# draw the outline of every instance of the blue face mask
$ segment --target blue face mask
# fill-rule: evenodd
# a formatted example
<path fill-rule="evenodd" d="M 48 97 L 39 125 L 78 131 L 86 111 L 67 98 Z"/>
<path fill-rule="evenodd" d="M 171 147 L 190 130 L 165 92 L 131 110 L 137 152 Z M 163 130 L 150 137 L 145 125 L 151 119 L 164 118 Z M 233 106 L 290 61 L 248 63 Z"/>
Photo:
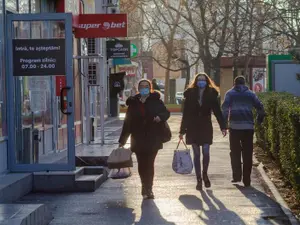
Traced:
<path fill-rule="evenodd" d="M 150 89 L 148 88 L 142 88 L 141 90 L 140 88 L 140 93 L 142 96 L 146 96 L 149 95 L 150 91 Z"/>
<path fill-rule="evenodd" d="M 201 80 L 197 82 L 197 86 L 200 88 L 205 88 L 207 86 L 207 82 L 203 80 Z"/>

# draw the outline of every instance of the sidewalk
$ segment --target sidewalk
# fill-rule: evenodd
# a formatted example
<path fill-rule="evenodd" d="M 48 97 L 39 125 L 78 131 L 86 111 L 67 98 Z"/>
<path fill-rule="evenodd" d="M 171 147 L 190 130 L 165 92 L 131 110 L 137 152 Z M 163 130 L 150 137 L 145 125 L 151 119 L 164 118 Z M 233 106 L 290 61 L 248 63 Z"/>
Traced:
<path fill-rule="evenodd" d="M 95 140 L 93 143 L 89 145 L 83 144 L 76 147 L 76 156 L 82 157 L 81 156 L 89 157 L 98 156 L 109 156 L 112 150 L 118 147 L 118 140 L 120 136 L 122 129 L 124 114 L 120 114 L 120 119 L 116 118 L 111 119 L 106 121 L 104 128 L 105 145 L 101 145 L 101 127 L 97 127 L 96 133 L 95 136 Z"/>
<path fill-rule="evenodd" d="M 195 175 L 180 176 L 174 173 L 171 168 L 172 156 L 178 140 L 177 135 L 180 122 L 180 116 L 172 116 L 169 123 L 173 131 L 173 139 L 159 153 L 156 163 L 156 172 L 154 186 L 155 200 L 142 201 L 140 193 L 141 188 L 136 163 L 134 165 L 133 176 L 125 180 L 109 180 L 94 193 L 52 194 L 31 194 L 23 198 L 20 202 L 39 203 L 48 204 L 53 213 L 54 219 L 49 225 L 129 225 L 133 224 L 146 225 L 202 225 L 206 224 L 213 225 L 232 224 L 236 225 L 251 224 L 278 224 L 282 225 L 289 224 L 279 206 L 265 193 L 261 180 L 255 168 L 253 174 L 253 188 L 245 189 L 241 186 L 235 186 L 230 183 L 231 177 L 231 171 L 229 157 L 228 138 L 223 138 L 220 131 L 215 123 L 215 142 L 211 150 L 211 163 L 209 172 L 212 184 L 212 188 L 201 193 L 195 190 Z M 101 145 L 96 145 L 100 152 Z M 112 131 L 111 136 L 113 134 L 118 131 Z"/>

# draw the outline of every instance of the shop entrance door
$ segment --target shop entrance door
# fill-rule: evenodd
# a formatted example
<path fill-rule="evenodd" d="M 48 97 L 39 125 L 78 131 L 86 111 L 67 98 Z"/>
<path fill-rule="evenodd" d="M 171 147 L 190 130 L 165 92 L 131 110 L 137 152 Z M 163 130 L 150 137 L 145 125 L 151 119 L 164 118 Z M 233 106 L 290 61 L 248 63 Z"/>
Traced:
<path fill-rule="evenodd" d="M 14 172 L 54 171 L 75 170 L 75 141 L 74 136 L 73 61 L 72 14 L 57 13 L 49 14 L 15 14 L 7 15 L 7 97 L 8 103 L 9 169 Z M 57 110 L 61 110 L 65 124 L 65 128 L 61 134 L 57 132 L 56 125 Z M 64 147 L 57 145 L 57 138 L 63 138 Z M 61 79 L 61 83 L 56 81 Z M 60 97 L 60 101 L 56 100 Z"/>

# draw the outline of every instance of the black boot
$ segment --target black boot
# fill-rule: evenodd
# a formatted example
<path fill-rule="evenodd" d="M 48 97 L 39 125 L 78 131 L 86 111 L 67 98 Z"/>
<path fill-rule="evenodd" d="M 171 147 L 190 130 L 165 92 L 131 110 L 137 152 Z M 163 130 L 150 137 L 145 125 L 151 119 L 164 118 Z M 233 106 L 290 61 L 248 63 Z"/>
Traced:
<path fill-rule="evenodd" d="M 152 187 L 144 187 L 143 191 L 143 195 L 142 193 L 143 197 L 144 200 L 150 199 L 154 199 L 154 195 L 152 189 Z"/>
<path fill-rule="evenodd" d="M 202 179 L 200 178 L 201 179 L 197 179 L 197 183 L 196 190 L 201 191 L 202 191 Z"/>
<path fill-rule="evenodd" d="M 206 188 L 210 188 L 211 187 L 211 183 L 206 172 L 203 172 L 203 180 Z"/>
<path fill-rule="evenodd" d="M 143 198 L 146 199 L 154 199 L 154 195 L 152 190 L 153 182 L 146 182 L 144 186 L 144 193 Z"/>
<path fill-rule="evenodd" d="M 152 188 L 149 188 L 147 191 L 147 199 L 154 199 L 155 198 L 153 193 Z"/>

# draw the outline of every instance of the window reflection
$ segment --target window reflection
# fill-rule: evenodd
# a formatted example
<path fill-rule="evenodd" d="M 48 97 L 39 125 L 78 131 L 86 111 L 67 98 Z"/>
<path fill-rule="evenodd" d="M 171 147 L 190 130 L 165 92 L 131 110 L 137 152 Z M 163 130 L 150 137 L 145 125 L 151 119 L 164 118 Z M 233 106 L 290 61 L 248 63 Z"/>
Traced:
<path fill-rule="evenodd" d="M 40 13 L 41 12 L 40 7 L 41 7 L 40 0 L 31 0 L 31 13 Z"/>
<path fill-rule="evenodd" d="M 53 85 L 52 76 L 35 76 L 33 77 L 24 77 L 20 80 L 22 88 L 21 105 L 22 103 L 22 121 L 23 127 L 34 127 L 44 131 L 48 130 L 53 128 L 53 116 L 52 112 L 53 102 L 51 86 Z M 14 22 L 15 30 L 15 38 L 20 39 L 34 39 L 59 37 L 64 36 L 64 24 L 59 21 L 52 21 L 54 22 L 46 21 L 34 21 L 28 22 L 20 21 L 18 22 Z M 43 102 L 46 107 L 40 109 L 36 109 L 33 107 L 37 101 L 41 101 L 43 98 Z M 36 92 L 41 92 L 41 95 L 37 95 Z"/>
<path fill-rule="evenodd" d="M 9 10 L 17 11 L 17 0 L 6 0 L 6 6 L 8 9 Z"/>
<path fill-rule="evenodd" d="M 29 0 L 19 0 L 19 13 L 29 13 Z"/>

